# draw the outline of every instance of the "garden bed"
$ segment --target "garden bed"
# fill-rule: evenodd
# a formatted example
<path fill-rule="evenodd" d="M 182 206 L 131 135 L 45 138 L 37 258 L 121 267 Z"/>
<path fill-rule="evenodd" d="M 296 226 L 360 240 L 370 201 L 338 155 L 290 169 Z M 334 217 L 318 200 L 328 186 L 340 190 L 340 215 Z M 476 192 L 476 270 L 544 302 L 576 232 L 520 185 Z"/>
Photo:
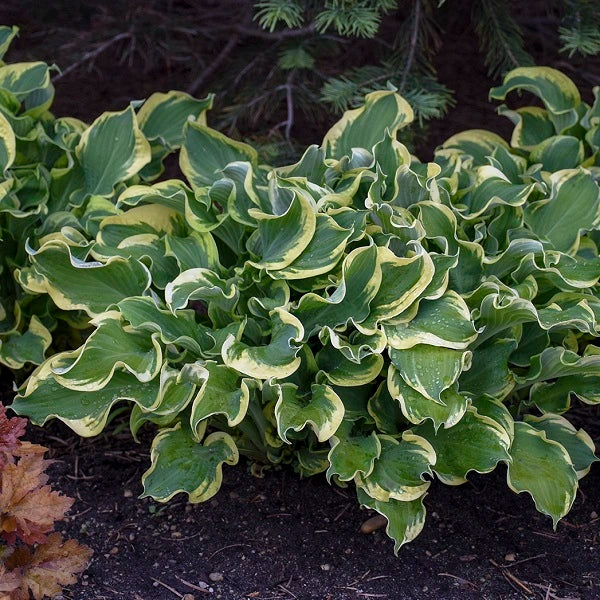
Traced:
<path fill-rule="evenodd" d="M 269 469 L 261 479 L 250 474 L 249 463 L 243 459 L 237 467 L 224 467 L 224 481 L 219 495 L 204 504 L 192 505 L 180 494 L 165 506 L 148 499 L 137 500 L 142 490 L 140 476 L 149 466 L 150 431 L 141 433 L 141 444 L 133 443 L 125 421 L 115 420 L 100 437 L 82 440 L 58 422 L 43 429 L 30 426 L 28 439 L 48 446 L 55 461 L 50 471 L 54 487 L 77 499 L 62 532 L 92 547 L 95 554 L 89 570 L 63 596 L 74 600 L 199 598 L 320 599 L 388 598 L 393 599 L 509 599 L 513 598 L 572 599 L 600 597 L 600 575 L 596 567 L 600 532 L 600 469 L 596 465 L 583 481 L 573 509 L 553 532 L 550 519 L 536 512 L 529 496 L 513 494 L 506 485 L 506 468 L 502 466 L 489 476 L 469 475 L 469 483 L 458 487 L 434 486 L 425 501 L 430 514 L 422 534 L 394 558 L 392 542 L 382 530 L 363 536 L 358 529 L 369 513 L 358 508 L 353 487 L 342 489 L 327 485 L 323 475 L 302 481 L 291 469 Z M 457 106 L 446 120 L 431 125 L 429 138 L 416 146 L 421 157 L 429 158 L 433 148 L 455 132 L 472 127 L 488 127 L 508 137 L 509 122 L 495 117 L 494 105 L 486 101 L 490 81 L 475 49 L 476 43 L 454 23 L 440 55 L 440 78 L 456 89 Z M 56 115 L 72 114 L 90 121 L 103 109 L 121 109 L 131 97 L 147 97 L 154 90 L 183 86 L 176 73 L 137 74 L 125 64 L 115 69 L 114 57 L 108 54 L 95 62 L 95 72 L 80 68 L 57 83 Z M 29 60 L 29 54 L 69 66 L 51 51 L 65 30 L 42 31 L 25 25 L 13 59 Z M 574 414 L 574 425 L 584 425 L 596 442 L 600 439 L 598 409 L 586 409 L 585 416 Z M 590 60 L 586 74 L 567 71 L 578 83 L 582 80 L 590 101 L 588 80 L 600 63 Z M 298 119 L 298 138 L 319 139 L 323 132 Z M 538 52 L 540 62 L 569 69 L 554 53 L 545 48 Z M 3 371 L 1 384 L 4 389 L 12 378 Z M 12 395 L 6 392 L 1 399 L 10 405 Z"/>
<path fill-rule="evenodd" d="M 95 439 L 80 439 L 65 427 L 55 423 L 45 429 L 30 427 L 28 438 L 52 448 L 51 456 L 57 460 L 49 472 L 56 488 L 76 498 L 71 517 L 63 524 L 65 533 L 94 548 L 93 562 L 76 586 L 65 592 L 65 597 L 80 600 L 165 600 L 191 593 L 195 598 L 335 600 L 381 598 L 393 600 L 446 599 L 592 599 L 600 596 L 600 574 L 596 567 L 600 541 L 600 469 L 593 469 L 583 481 L 572 511 L 553 532 L 551 520 L 535 511 L 530 496 L 511 493 L 505 482 L 505 466 L 489 476 L 470 476 L 470 483 L 460 487 L 433 486 L 425 502 L 431 509 L 423 533 L 394 557 L 393 543 L 382 530 L 368 536 L 359 533 L 360 524 L 370 515 L 358 508 L 353 489 L 343 490 L 328 485 L 322 475 L 301 481 L 291 470 L 266 471 L 262 479 L 250 475 L 246 460 L 232 468 L 225 467 L 223 486 L 215 498 L 205 504 L 189 505 L 181 494 L 165 505 L 137 497 L 141 492 L 140 476 L 149 464 L 149 439 L 135 445 L 127 431 L 113 436 L 114 426 Z"/>

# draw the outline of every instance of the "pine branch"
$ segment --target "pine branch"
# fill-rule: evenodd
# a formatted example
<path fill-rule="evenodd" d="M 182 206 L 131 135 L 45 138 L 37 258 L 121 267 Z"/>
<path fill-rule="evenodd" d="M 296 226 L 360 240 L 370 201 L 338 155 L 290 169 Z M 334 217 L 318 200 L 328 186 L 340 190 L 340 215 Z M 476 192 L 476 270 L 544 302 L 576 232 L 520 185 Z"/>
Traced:
<path fill-rule="evenodd" d="M 285 137 L 288 142 L 290 141 L 290 137 L 291 131 L 294 121 L 294 110 L 293 89 L 293 85 L 294 71 L 292 71 L 288 77 L 286 85 L 286 95 L 287 117 L 285 124 Z"/>
<path fill-rule="evenodd" d="M 496 77 L 509 70 L 521 66 L 533 65 L 533 59 L 525 50 L 523 44 L 522 33 L 517 23 L 513 18 L 509 9 L 509 3 L 505 0 L 480 0 L 473 3 L 472 17 L 474 22 L 475 31 L 479 38 L 481 47 L 485 55 L 485 63 L 488 68 L 488 74 Z"/>
<path fill-rule="evenodd" d="M 288 28 L 288 30 L 299 27 L 303 22 L 303 8 L 294 0 L 261 0 L 255 4 L 256 12 L 254 17 L 264 29 L 273 33 L 278 25 L 283 24 Z"/>
<path fill-rule="evenodd" d="M 418 122 L 421 126 L 425 121 L 443 116 L 453 104 L 452 92 L 438 81 L 434 76 L 417 72 L 413 73 L 398 72 L 394 64 L 388 62 L 378 66 L 368 66 L 349 70 L 340 77 L 328 80 L 321 90 L 321 100 L 330 105 L 338 112 L 345 110 L 362 102 L 366 93 L 381 89 L 385 89 L 390 85 L 399 89 L 403 81 L 404 87 L 402 94 L 413 107 Z"/>
<path fill-rule="evenodd" d="M 314 19 L 318 33 L 323 33 L 332 28 L 340 35 L 347 37 L 373 38 L 378 32 L 382 17 L 397 5 L 397 0 L 325 0 L 323 8 L 318 13 Z"/>
<path fill-rule="evenodd" d="M 413 66 L 417 44 L 419 36 L 421 9 L 421 4 L 420 0 L 414 0 L 414 7 L 412 23 L 412 31 L 410 39 L 409 49 L 405 67 L 399 87 L 399 91 L 401 92 L 405 89 L 407 78 Z"/>
<path fill-rule="evenodd" d="M 586 57 L 600 53 L 600 7 L 596 0 L 565 0 L 565 16 L 559 31 L 560 38 L 562 42 L 561 52 L 567 53 L 571 58 L 576 52 Z"/>
<path fill-rule="evenodd" d="M 95 59 L 113 45 L 118 42 L 125 39 L 132 39 L 134 35 L 130 32 L 123 32 L 112 37 L 101 43 L 94 49 L 86 52 L 75 62 L 70 65 L 51 79 L 55 82 L 63 78 L 86 63 L 92 64 Z"/>
<path fill-rule="evenodd" d="M 268 40 L 279 40 L 303 37 L 315 33 L 316 29 L 315 24 L 311 24 L 305 27 L 279 30 L 277 31 L 260 29 L 241 25 L 237 25 L 233 28 L 238 34 L 249 37 L 253 37 Z"/>

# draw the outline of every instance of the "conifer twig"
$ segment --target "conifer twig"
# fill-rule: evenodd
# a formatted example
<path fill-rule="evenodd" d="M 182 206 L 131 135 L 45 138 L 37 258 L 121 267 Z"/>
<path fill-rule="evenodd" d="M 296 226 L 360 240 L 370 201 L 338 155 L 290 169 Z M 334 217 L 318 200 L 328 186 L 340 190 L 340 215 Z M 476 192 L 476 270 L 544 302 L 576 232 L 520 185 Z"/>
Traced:
<path fill-rule="evenodd" d="M 131 32 L 124 32 L 114 36 L 102 43 L 94 49 L 87 52 L 78 60 L 52 78 L 52 81 L 55 82 L 61 79 L 87 62 L 95 59 L 112 45 L 121 40 L 134 37 Z"/>
<path fill-rule="evenodd" d="M 408 55 L 405 68 L 402 77 L 399 88 L 400 93 L 404 90 L 409 72 L 411 71 L 414 60 L 418 38 L 420 21 L 420 0 L 415 0 L 415 6 L 413 23 Z"/>

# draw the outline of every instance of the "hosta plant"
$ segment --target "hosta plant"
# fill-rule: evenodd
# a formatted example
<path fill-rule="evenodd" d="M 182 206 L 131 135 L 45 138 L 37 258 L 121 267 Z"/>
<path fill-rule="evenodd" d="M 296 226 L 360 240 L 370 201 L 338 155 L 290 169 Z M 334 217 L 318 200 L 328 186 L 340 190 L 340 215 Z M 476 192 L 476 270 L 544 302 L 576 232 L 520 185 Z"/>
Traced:
<path fill-rule="evenodd" d="M 212 97 L 200 101 L 180 92 L 158 93 L 151 96 L 136 113 L 132 105 L 120 112 L 106 113 L 97 118 L 90 126 L 74 118 L 56 118 L 49 112 L 54 94 L 50 76 L 55 69 L 41 62 L 7 64 L 1 61 L 17 28 L 0 27 L 0 364 L 16 370 L 30 364 L 41 364 L 52 342 L 54 332 L 54 348 L 77 347 L 83 339 L 79 332 L 88 328 L 88 317 L 81 311 L 67 314 L 53 303 L 50 295 L 38 293 L 32 285 L 27 292 L 15 281 L 19 269 L 27 265 L 28 256 L 39 240 L 48 240 L 59 231 L 85 252 L 86 244 L 96 236 L 98 219 L 117 213 L 114 198 L 128 186 L 155 179 L 162 173 L 164 158 L 180 146 L 184 122 L 190 117 L 203 122 L 205 110 L 211 105 Z M 140 287 L 123 280 L 123 295 L 139 293 Z"/>
<path fill-rule="evenodd" d="M 48 479 L 45 471 L 50 462 L 44 459 L 45 447 L 20 440 L 25 431 L 26 420 L 18 417 L 8 418 L 4 406 L 0 403 L 0 597 L 4 600 L 39 600 L 60 594 L 62 587 L 76 582 L 76 575 L 85 569 L 91 555 L 91 550 L 73 539 L 63 540 L 61 534 L 54 531 L 55 522 L 61 520 L 73 503 L 72 499 L 53 491 L 47 483 Z"/>
<path fill-rule="evenodd" d="M 430 163 L 421 162 L 396 140 L 396 132 L 414 118 L 410 105 L 392 90 L 370 93 L 361 107 L 347 112 L 318 145 L 309 147 L 297 163 L 274 169 L 259 163 L 255 150 L 191 119 L 184 127 L 179 164 L 188 182 L 172 180 L 123 188 L 106 217 L 104 200 L 87 199 L 96 234 L 85 242 L 64 227 L 28 249 L 30 263 L 17 278 L 27 293 L 46 293 L 61 311 L 84 310 L 95 330 L 79 348 L 54 355 L 38 367 L 16 398 L 12 408 L 40 424 L 56 416 L 84 437 L 99 434 L 117 402 L 130 402 L 132 433 L 149 423 L 158 427 L 143 492 L 163 502 L 184 491 L 194 503 L 208 499 L 219 489 L 223 464 L 236 464 L 240 453 L 256 462 L 291 463 L 304 476 L 323 472 L 335 484 L 355 487 L 359 503 L 386 516 L 396 550 L 424 527 L 426 492 L 434 479 L 453 486 L 465 482 L 470 472 L 488 473 L 504 462 L 510 488 L 531 494 L 538 509 L 556 522 L 571 509 L 580 479 L 596 459 L 592 439 L 565 417 L 573 402 L 600 403 L 599 290 L 599 100 L 589 107 L 567 76 L 547 68 L 525 68 L 510 72 L 491 97 L 502 100 L 513 90 L 527 90 L 544 106 L 500 110 L 517 123 L 510 144 L 489 131 L 467 131 L 449 138 Z"/>

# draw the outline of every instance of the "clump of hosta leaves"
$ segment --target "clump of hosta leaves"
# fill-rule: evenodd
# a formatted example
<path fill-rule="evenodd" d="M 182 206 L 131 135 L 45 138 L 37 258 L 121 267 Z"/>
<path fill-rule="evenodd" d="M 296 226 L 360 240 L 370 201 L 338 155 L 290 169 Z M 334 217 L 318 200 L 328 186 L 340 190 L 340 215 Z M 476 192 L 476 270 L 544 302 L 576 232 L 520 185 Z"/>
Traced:
<path fill-rule="evenodd" d="M 47 293 L 61 311 L 84 310 L 95 330 L 78 349 L 54 355 L 36 369 L 12 406 L 39 424 L 57 416 L 82 436 L 99 434 L 116 402 L 130 402 L 132 434 L 149 422 L 158 428 L 144 482 L 145 494 L 164 502 L 182 491 L 194 502 L 208 499 L 219 489 L 223 464 L 236 464 L 240 453 L 258 462 L 291 463 L 303 476 L 324 472 L 336 485 L 355 485 L 360 504 L 384 514 L 397 547 L 414 538 L 424 526 L 426 491 L 435 479 L 450 485 L 464 484 L 470 472 L 488 473 L 504 462 L 512 490 L 531 494 L 538 509 L 556 522 L 571 509 L 580 479 L 596 459 L 592 439 L 564 416 L 573 402 L 600 403 L 599 290 L 599 101 L 587 106 L 568 77 L 550 68 L 525 68 L 510 72 L 491 97 L 502 99 L 515 88 L 537 95 L 544 107 L 501 108 L 517 124 L 510 144 L 491 132 L 476 130 L 453 135 L 436 153 L 434 162 L 422 163 L 395 139 L 397 130 L 413 120 L 411 106 L 392 90 L 369 93 L 363 106 L 346 113 L 318 146 L 310 146 L 296 164 L 275 169 L 259 164 L 256 151 L 192 119 L 183 130 L 180 166 L 188 182 L 173 180 L 121 189 L 114 204 L 90 192 L 79 195 L 81 211 L 94 221 L 94 236 L 85 239 L 64 228 L 37 240 L 17 278 L 29 294 Z M 86 151 L 99 155 L 106 151 L 90 133 L 84 138 Z"/>
<path fill-rule="evenodd" d="M 62 587 L 76 582 L 76 576 L 86 568 L 92 553 L 89 548 L 72 539 L 64 540 L 60 534 L 54 531 L 55 522 L 62 520 L 73 503 L 72 499 L 50 489 L 45 471 L 50 461 L 43 459 L 47 448 L 19 440 L 25 432 L 26 420 L 18 417 L 7 418 L 5 407 L 0 404 L 0 596 L 7 600 L 41 599 L 55 596 L 61 592 Z"/>
<path fill-rule="evenodd" d="M 56 69 L 41 62 L 6 64 L 2 59 L 18 29 L 0 26 L 0 363 L 15 371 L 31 364 L 40 364 L 52 350 L 77 347 L 85 337 L 89 318 L 83 311 L 58 309 L 43 289 L 32 284 L 27 292 L 16 282 L 16 274 L 26 265 L 35 240 L 48 240 L 59 233 L 80 249 L 72 255 L 87 255 L 88 241 L 96 235 L 99 220 L 116 212 L 113 200 L 115 192 L 140 182 L 156 179 L 163 171 L 163 159 L 180 145 L 184 123 L 189 117 L 204 122 L 204 111 L 211 105 L 212 99 L 198 100 L 179 92 L 153 94 L 135 114 L 133 105 L 120 112 L 104 113 L 89 126 L 78 119 L 53 117 L 50 110 L 55 92 L 50 77 Z M 120 281 L 124 297 L 145 290 L 138 281 Z M 135 252 L 135 248 L 128 248 L 127 256 Z M 166 108 L 169 118 L 161 116 Z"/>

